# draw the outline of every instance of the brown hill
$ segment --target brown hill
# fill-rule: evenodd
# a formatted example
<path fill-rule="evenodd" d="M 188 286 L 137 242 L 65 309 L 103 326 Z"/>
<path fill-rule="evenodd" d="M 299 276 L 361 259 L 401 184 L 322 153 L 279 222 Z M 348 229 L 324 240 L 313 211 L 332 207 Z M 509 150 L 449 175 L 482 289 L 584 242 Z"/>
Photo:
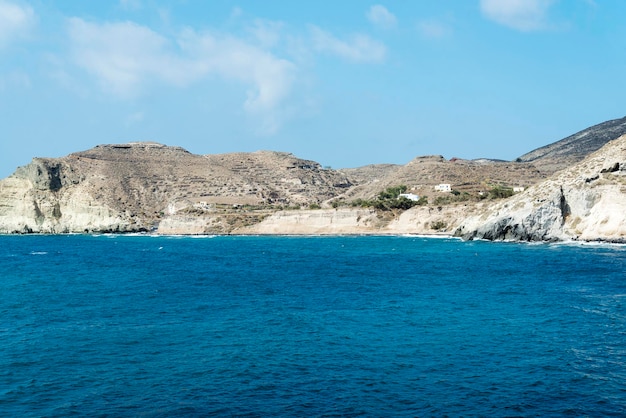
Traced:
<path fill-rule="evenodd" d="M 188 213 L 202 213 L 209 210 L 225 210 L 247 205 L 257 208 L 275 209 L 280 207 L 318 204 L 341 193 L 352 185 L 344 174 L 331 170 L 325 170 L 316 162 L 297 158 L 291 154 L 267 151 L 204 156 L 192 154 L 181 148 L 152 143 L 131 143 L 112 145 L 103 145 L 61 158 L 36 158 L 28 165 L 20 168 L 10 177 L 0 181 L 0 232 L 74 232 L 97 230 L 114 230 L 127 231 L 152 229 L 164 216 L 182 211 Z"/>
<path fill-rule="evenodd" d="M 345 188 L 351 186 L 346 176 L 335 171 L 325 170 L 316 162 L 300 159 L 289 153 L 262 151 L 251 153 L 238 153 L 215 155 L 194 155 L 179 147 L 172 147 L 154 143 L 132 143 L 115 145 L 102 145 L 89 150 L 73 154 L 61 160 L 67 166 L 66 170 L 81 172 L 88 177 L 98 198 L 105 198 L 110 205 L 117 206 L 119 201 L 124 207 L 131 210 L 148 207 L 158 210 L 164 210 L 164 203 L 179 200 L 223 204 L 257 205 L 266 204 L 304 204 L 317 203 L 332 197 Z"/>
<path fill-rule="evenodd" d="M 481 193 L 497 186 L 508 187 L 527 187 L 545 178 L 547 174 L 540 171 L 532 164 L 486 160 L 466 160 L 454 158 L 448 161 L 441 156 L 423 156 L 414 159 L 404 166 L 396 166 L 381 173 L 377 176 L 371 174 L 369 180 L 364 182 L 353 181 L 357 185 L 345 193 L 341 198 L 348 200 L 359 198 L 364 199 L 370 199 L 386 188 L 398 185 L 406 185 L 412 192 L 421 196 L 427 196 L 431 201 L 442 194 L 435 191 L 434 186 L 441 184 L 450 184 L 451 188 L 461 193 L 466 193 L 476 197 Z"/>

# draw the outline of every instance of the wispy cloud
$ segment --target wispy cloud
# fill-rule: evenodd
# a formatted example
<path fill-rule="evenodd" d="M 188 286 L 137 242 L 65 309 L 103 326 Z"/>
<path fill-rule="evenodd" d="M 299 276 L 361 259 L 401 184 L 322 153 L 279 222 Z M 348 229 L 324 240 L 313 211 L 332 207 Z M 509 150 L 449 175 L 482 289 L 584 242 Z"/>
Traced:
<path fill-rule="evenodd" d="M 245 90 L 242 107 L 261 127 L 258 132 L 271 135 L 290 117 L 296 112 L 293 101 L 298 96 L 294 90 L 302 81 L 308 60 L 296 59 L 299 55 L 293 53 L 293 39 L 306 51 L 302 55 L 328 54 L 356 63 L 376 63 L 384 61 L 387 49 L 383 43 L 363 34 L 355 34 L 342 39 L 316 26 L 310 26 L 304 36 L 294 37 L 281 22 L 254 19 L 244 30 L 243 35 L 239 36 L 220 31 L 200 31 L 187 27 L 174 35 L 160 33 L 146 26 L 131 22 L 93 22 L 76 17 L 66 20 L 71 54 L 67 62 L 75 68 L 79 68 L 99 83 L 103 91 L 121 99 L 132 99 L 142 96 L 147 90 L 163 86 L 175 86 L 184 88 L 204 80 L 221 80 L 243 86 Z M 65 69 L 61 75 L 68 75 Z"/>
<path fill-rule="evenodd" d="M 397 20 L 396 16 L 392 13 L 385 7 L 381 5 L 377 4 L 370 7 L 366 15 L 369 21 L 376 26 L 385 29 L 389 29 L 394 28 L 397 24 Z"/>
<path fill-rule="evenodd" d="M 26 35 L 34 24 L 36 20 L 35 14 L 33 10 L 30 6 L 24 6 L 14 3 L 2 0 L 0 0 L 0 47 L 6 46 L 11 41 L 16 38 Z"/>
<path fill-rule="evenodd" d="M 133 125 L 140 124 L 144 119 L 144 112 L 140 111 L 137 111 L 127 116 L 125 122 L 125 126 L 129 127 Z"/>
<path fill-rule="evenodd" d="M 104 90 L 122 98 L 130 98 L 141 94 L 147 85 L 155 82 L 184 87 L 205 78 L 218 76 L 223 79 L 241 83 L 247 86 L 247 96 L 243 104 L 244 110 L 257 117 L 268 117 L 281 106 L 290 93 L 295 76 L 295 66 L 290 61 L 278 57 L 256 45 L 230 35 L 202 33 L 187 29 L 174 39 L 168 38 L 146 27 L 131 22 L 109 23 L 92 23 L 73 17 L 69 22 L 69 32 L 74 62 L 98 80 Z M 277 130 L 277 123 L 272 116 L 264 131 Z"/>
<path fill-rule="evenodd" d="M 482 12 L 485 17 L 502 25 L 521 31 L 532 31 L 544 29 L 548 27 L 547 18 L 547 12 L 555 0 L 480 0 L 480 7 Z"/>
<path fill-rule="evenodd" d="M 187 63 L 173 52 L 174 46 L 169 40 L 146 27 L 130 22 L 97 24 L 85 21 L 79 18 L 71 18 L 69 22 L 69 34 L 72 47 L 73 58 L 78 65 L 97 77 L 105 89 L 121 97 L 135 96 L 139 91 L 144 83 L 155 79 L 179 85 L 186 85 L 196 76 Z"/>
<path fill-rule="evenodd" d="M 257 112 L 268 110 L 277 106 L 288 96 L 295 76 L 296 66 L 288 60 L 277 57 L 269 52 L 238 38 L 227 35 L 218 36 L 208 33 L 199 33 L 192 30 L 186 30 L 178 41 L 184 53 L 189 57 L 191 66 L 201 75 L 216 74 L 226 79 L 230 79 L 247 83 L 250 87 L 245 105 L 247 110 Z"/>
<path fill-rule="evenodd" d="M 355 62 L 379 62 L 383 61 L 386 55 L 386 47 L 382 42 L 375 40 L 364 34 L 355 34 L 344 40 L 340 39 L 316 26 L 310 26 L 311 37 L 315 51 L 327 53 Z"/>

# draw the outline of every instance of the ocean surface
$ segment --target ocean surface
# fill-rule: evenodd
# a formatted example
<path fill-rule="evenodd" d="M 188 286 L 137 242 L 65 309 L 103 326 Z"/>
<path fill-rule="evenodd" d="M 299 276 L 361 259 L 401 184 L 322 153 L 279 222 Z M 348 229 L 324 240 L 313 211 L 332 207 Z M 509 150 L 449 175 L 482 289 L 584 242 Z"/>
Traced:
<path fill-rule="evenodd" d="M 168 237 L 110 235 L 106 236 L 0 236 L 0 417 L 132 416 L 149 417 L 209 416 L 626 416 L 626 247 L 603 245 L 527 244 L 475 242 L 417 237 Z"/>

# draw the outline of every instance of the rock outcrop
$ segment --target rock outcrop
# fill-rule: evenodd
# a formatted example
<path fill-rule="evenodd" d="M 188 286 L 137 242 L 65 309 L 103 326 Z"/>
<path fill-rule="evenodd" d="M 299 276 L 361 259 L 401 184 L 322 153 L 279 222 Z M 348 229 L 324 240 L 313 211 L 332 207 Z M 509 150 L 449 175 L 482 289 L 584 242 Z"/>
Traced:
<path fill-rule="evenodd" d="M 467 218 L 454 233 L 466 239 L 543 241 L 568 240 L 626 242 L 626 134 L 619 138 L 610 142 L 578 164 L 555 174 L 547 180 L 538 184 L 519 194 L 494 204 L 487 208 L 479 215 Z"/>

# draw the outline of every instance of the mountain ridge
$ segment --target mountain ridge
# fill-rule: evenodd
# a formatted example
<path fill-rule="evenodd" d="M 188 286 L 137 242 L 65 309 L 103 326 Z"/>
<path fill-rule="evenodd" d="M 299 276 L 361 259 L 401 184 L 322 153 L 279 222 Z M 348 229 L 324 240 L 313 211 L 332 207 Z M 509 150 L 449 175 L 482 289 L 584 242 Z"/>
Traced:
<path fill-rule="evenodd" d="M 518 162 L 527 162 L 535 164 L 540 169 L 551 165 L 553 171 L 557 171 L 577 162 L 581 161 L 588 155 L 596 151 L 609 142 L 625 134 L 626 134 L 626 117 L 610 120 L 592 126 L 562 139 L 531 151 L 517 158 Z"/>

